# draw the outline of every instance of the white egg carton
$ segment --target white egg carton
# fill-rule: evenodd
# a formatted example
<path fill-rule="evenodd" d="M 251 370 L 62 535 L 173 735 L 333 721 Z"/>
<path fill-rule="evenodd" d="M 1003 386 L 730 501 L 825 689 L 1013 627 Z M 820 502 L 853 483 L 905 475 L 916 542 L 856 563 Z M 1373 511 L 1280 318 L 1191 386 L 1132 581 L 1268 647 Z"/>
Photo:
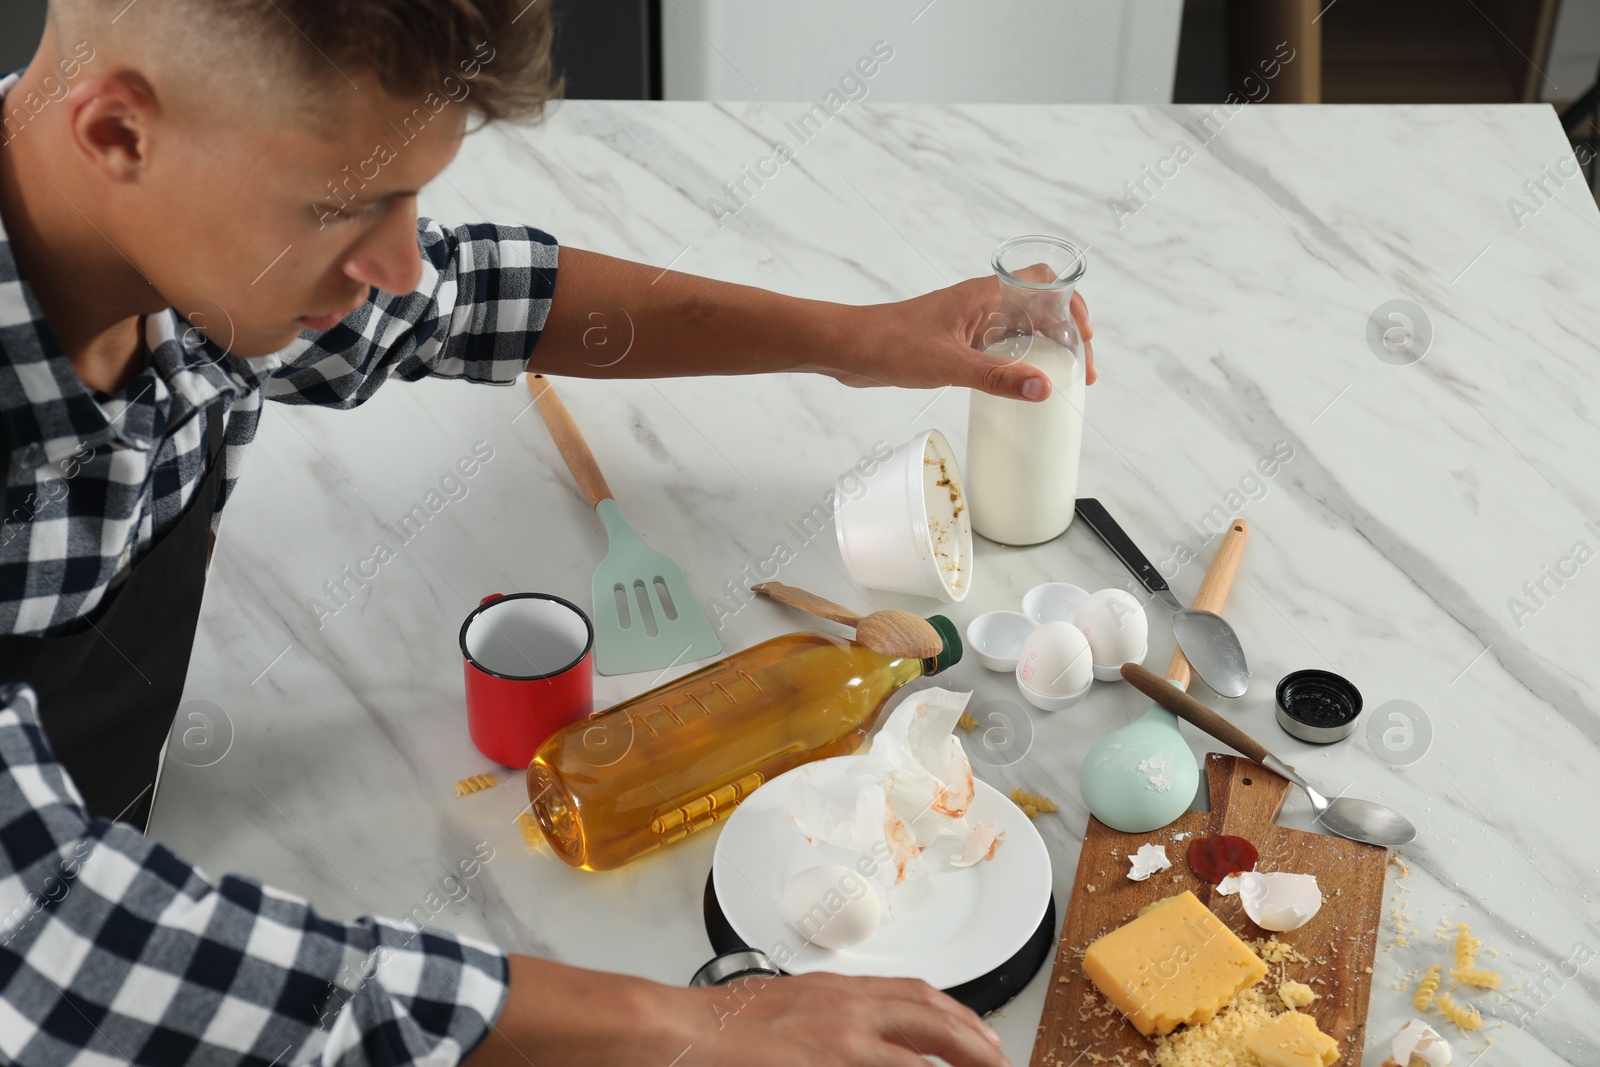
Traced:
<path fill-rule="evenodd" d="M 986 612 L 971 620 L 966 630 L 966 646 L 988 670 L 1013 673 L 1023 697 L 1040 710 L 1064 710 L 1084 699 L 1095 680 L 1118 681 L 1123 662 L 1143 662 L 1148 652 L 1148 622 L 1141 603 L 1125 590 L 1110 587 L 1092 594 L 1076 585 L 1051 581 L 1034 587 L 1022 598 L 1022 612 L 1003 610 Z"/>

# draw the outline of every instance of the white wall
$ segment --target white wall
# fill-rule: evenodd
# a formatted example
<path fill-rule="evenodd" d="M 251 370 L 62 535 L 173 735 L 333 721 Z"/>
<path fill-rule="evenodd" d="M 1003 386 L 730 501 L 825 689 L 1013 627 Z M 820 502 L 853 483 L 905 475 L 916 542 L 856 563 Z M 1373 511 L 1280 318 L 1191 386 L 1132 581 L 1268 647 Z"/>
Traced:
<path fill-rule="evenodd" d="M 893 48 L 893 57 L 869 80 L 869 98 L 882 102 L 1170 102 L 1183 0 L 932 0 L 663 0 L 664 95 L 666 99 L 816 101 L 880 39 Z"/>
<path fill-rule="evenodd" d="M 1551 101 L 1571 101 L 1595 82 L 1597 67 L 1600 62 L 1600 0 L 1562 0 L 1553 34 L 1550 55 L 1544 69 L 1548 79 L 1542 83 L 1541 99 Z"/>

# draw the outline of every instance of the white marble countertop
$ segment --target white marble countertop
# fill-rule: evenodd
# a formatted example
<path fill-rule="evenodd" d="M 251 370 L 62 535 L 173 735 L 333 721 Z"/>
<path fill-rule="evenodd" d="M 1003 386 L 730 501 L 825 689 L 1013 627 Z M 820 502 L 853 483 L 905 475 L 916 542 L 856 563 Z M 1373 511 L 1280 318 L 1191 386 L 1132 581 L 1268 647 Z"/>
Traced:
<path fill-rule="evenodd" d="M 1507 978 L 1488 1008 L 1486 1064 L 1600 1063 L 1590 1028 L 1600 1008 L 1597 803 L 1600 575 L 1599 429 L 1600 215 L 1579 180 L 1547 178 L 1570 153 L 1549 107 L 1247 107 L 1196 135 L 1200 108 L 849 105 L 720 227 L 708 205 L 804 106 L 572 102 L 545 128 L 480 132 L 423 201 L 436 218 L 533 222 L 570 244 L 808 296 L 862 303 L 904 297 L 986 271 L 992 246 L 1013 234 L 1054 231 L 1092 244 L 1087 280 L 1102 380 L 1090 390 L 1080 493 L 1100 497 L 1155 560 L 1182 542 L 1201 554 L 1172 583 L 1191 598 L 1210 553 L 1191 524 L 1238 492 L 1253 530 L 1227 614 L 1243 638 L 1257 680 L 1229 714 L 1317 782 L 1390 803 L 1420 825 L 1407 879 L 1391 874 L 1370 1013 L 1367 1064 L 1411 1011 L 1407 976 L 1446 956 L 1437 923 L 1471 921 Z M 518 778 L 470 799 L 453 800 L 453 781 L 491 768 L 467 738 L 456 632 L 468 608 L 490 591 L 548 590 L 583 604 L 605 542 L 522 389 L 395 383 L 354 413 L 273 407 L 222 527 L 185 697 L 220 707 L 233 736 L 224 756 L 168 758 L 152 832 L 211 871 L 245 872 L 310 897 L 333 915 L 409 914 L 532 953 L 682 984 L 710 953 L 699 911 L 714 833 L 605 876 L 580 872 L 524 845 L 511 819 L 526 799 Z M 795 553 L 780 578 L 856 606 L 943 610 L 960 625 L 1049 578 L 1095 588 L 1128 580 L 1115 559 L 1080 525 L 1054 543 L 1018 550 L 980 542 L 973 594 L 958 606 L 855 589 L 845 578 L 831 533 L 800 544 L 788 528 L 873 446 L 938 426 L 964 451 L 967 401 L 962 392 L 854 391 L 817 376 L 560 383 L 627 516 L 683 567 L 701 598 L 724 596 L 784 540 Z M 1357 682 L 1370 708 L 1411 700 L 1431 722 L 1431 747 L 1406 767 L 1383 761 L 1365 731 L 1328 749 L 1292 741 L 1271 718 L 1275 679 L 1305 666 L 1333 669 Z M 1076 802 L 1076 768 L 1092 743 L 1148 706 L 1129 686 L 1103 684 L 1071 712 L 1031 714 L 1032 747 L 1018 763 L 978 771 L 1002 790 L 1020 784 Z M 317 625 L 315 599 L 482 440 L 495 455 L 349 606 Z M 1432 350 L 1410 367 L 1380 362 L 1365 340 L 1368 316 L 1393 298 L 1417 302 L 1432 322 Z M 1086 817 L 1069 802 L 1041 822 L 1064 906 Z M 994 1020 L 1015 1063 L 1027 1062 L 1048 969 Z M 765 601 L 742 607 L 723 630 L 728 650 L 809 625 Z M 1018 704 L 1014 684 L 968 658 L 938 682 Z M 440 879 L 483 840 L 496 852 L 464 900 L 445 901 Z M 1172 174 L 1131 213 L 1107 207 L 1148 166 Z M 1274 478 L 1251 482 L 1254 462 L 1284 441 L 1294 454 Z M 650 678 L 597 679 L 599 705 L 635 694 Z M 1435 1017 L 1467 1063 L 1485 1044 Z M 1308 827 L 1308 804 L 1294 794 L 1284 821 Z M 1161 670 L 1171 642 L 1155 636 L 1149 663 Z M 1220 747 L 1186 729 L 1196 753 Z"/>

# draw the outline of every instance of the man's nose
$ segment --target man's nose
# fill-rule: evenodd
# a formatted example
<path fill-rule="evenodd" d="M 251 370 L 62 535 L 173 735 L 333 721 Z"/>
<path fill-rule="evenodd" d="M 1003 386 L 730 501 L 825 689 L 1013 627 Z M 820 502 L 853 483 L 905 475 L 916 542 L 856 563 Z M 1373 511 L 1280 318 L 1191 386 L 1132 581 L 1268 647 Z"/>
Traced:
<path fill-rule="evenodd" d="M 416 231 L 417 218 L 414 210 L 403 210 L 395 204 L 381 223 L 345 260 L 344 272 L 354 279 L 393 295 L 405 295 L 415 290 L 421 280 L 421 263 Z"/>

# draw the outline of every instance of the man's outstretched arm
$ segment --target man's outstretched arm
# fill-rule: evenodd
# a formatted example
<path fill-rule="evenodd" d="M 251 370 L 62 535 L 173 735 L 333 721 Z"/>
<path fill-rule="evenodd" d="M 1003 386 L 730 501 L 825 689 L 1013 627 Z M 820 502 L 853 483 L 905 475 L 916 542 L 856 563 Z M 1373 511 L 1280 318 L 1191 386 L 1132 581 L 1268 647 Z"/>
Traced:
<path fill-rule="evenodd" d="M 993 277 L 972 279 L 902 302 L 857 306 L 791 297 L 762 289 L 662 269 L 567 246 L 560 249 L 560 268 L 542 335 L 532 353 L 528 369 L 556 376 L 637 378 L 795 371 L 823 372 L 847 384 L 934 388 L 953 384 L 1018 398 L 1044 399 L 1046 376 L 1026 363 L 981 353 L 972 346 L 993 323 L 989 315 L 999 307 L 1000 287 Z M 1072 313 L 1086 339 L 1093 336 L 1083 298 L 1074 294 Z M 1087 381 L 1094 381 L 1092 350 L 1089 346 Z M 1032 382 L 1039 395 L 1026 392 Z"/>

